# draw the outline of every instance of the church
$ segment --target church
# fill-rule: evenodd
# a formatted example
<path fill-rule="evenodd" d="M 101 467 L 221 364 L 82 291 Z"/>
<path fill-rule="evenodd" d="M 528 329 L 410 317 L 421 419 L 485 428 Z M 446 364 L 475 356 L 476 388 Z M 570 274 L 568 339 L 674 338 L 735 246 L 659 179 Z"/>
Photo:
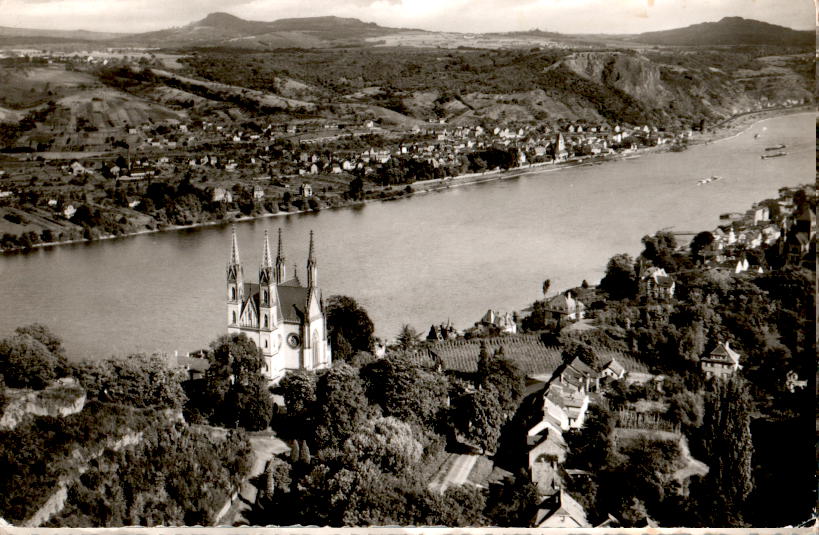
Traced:
<path fill-rule="evenodd" d="M 313 232 L 310 233 L 306 286 L 302 285 L 294 271 L 292 278 L 287 279 L 281 232 L 279 228 L 277 255 L 274 261 L 271 255 L 267 230 L 264 238 L 262 261 L 259 271 L 258 283 L 245 282 L 234 228 L 229 262 L 227 268 L 227 318 L 229 334 L 243 333 L 261 348 L 264 359 L 263 373 L 271 383 L 278 382 L 288 370 L 302 369 L 311 370 L 331 367 L 331 351 L 328 339 L 323 304 L 317 278 L 317 266 L 314 253 Z"/>

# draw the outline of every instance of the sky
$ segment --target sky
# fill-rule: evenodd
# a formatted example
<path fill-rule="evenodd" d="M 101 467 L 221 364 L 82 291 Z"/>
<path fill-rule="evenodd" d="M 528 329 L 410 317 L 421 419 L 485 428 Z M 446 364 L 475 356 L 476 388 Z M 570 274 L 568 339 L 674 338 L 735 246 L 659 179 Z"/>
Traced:
<path fill-rule="evenodd" d="M 216 11 L 226 12 L 248 20 L 270 21 L 282 18 L 331 15 L 356 18 L 384 26 L 442 31 L 470 32 L 514 31 L 536 29 L 566 33 L 635 33 L 674 28 L 734 16 L 756 19 L 797 29 L 813 29 L 817 23 L 816 0 L 170 0 L 0 0 L 0 26 L 69 30 L 79 29 L 126 33 L 150 31 L 185 25 Z"/>

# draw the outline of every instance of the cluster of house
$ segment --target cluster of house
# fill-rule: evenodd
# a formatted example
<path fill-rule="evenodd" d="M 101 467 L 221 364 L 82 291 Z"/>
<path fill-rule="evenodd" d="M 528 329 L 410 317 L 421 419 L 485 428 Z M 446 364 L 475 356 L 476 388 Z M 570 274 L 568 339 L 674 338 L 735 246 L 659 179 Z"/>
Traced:
<path fill-rule="evenodd" d="M 758 250 L 764 247 L 777 247 L 779 254 L 787 263 L 798 264 L 808 254 L 816 232 L 816 215 L 807 202 L 796 207 L 793 199 L 794 190 L 783 189 L 777 202 L 779 206 L 779 215 L 775 219 L 771 217 L 770 208 L 765 205 L 756 204 L 745 213 L 734 213 L 724 214 L 720 217 L 726 223 L 711 231 L 715 240 L 700 253 L 707 265 L 731 268 L 737 274 L 753 269 L 762 273 L 762 266 L 752 265 L 753 258 L 744 253 L 750 250 Z"/>
<path fill-rule="evenodd" d="M 538 397 L 538 414 L 526 434 L 527 465 L 531 480 L 538 490 L 540 501 L 532 526 L 540 528 L 591 528 L 582 506 L 564 490 L 566 484 L 561 473 L 571 476 L 579 470 L 562 470 L 569 452 L 564 433 L 579 429 L 583 426 L 589 405 L 598 394 L 602 382 L 614 380 L 643 383 L 661 381 L 663 377 L 637 372 L 630 372 L 615 358 L 610 358 L 601 369 L 596 370 L 577 357 L 562 363 L 549 378 Z M 729 342 L 722 342 L 700 359 L 701 370 L 707 377 L 728 378 L 742 368 L 739 354 L 731 348 Z M 789 388 L 803 388 L 806 383 L 795 376 L 790 377 Z M 609 518 L 607 525 L 617 519 Z"/>
<path fill-rule="evenodd" d="M 561 475 L 561 468 L 567 457 L 569 449 L 562 434 L 583 426 L 592 393 L 598 390 L 602 378 L 623 379 L 626 375 L 626 370 L 615 358 L 611 358 L 599 372 L 576 357 L 565 362 L 555 370 L 538 397 L 540 410 L 534 424 L 526 433 L 527 464 L 531 480 L 538 491 L 541 500 L 531 526 L 541 528 L 585 528 L 592 527 L 588 522 L 583 507 L 564 490 L 565 482 Z"/>
<path fill-rule="evenodd" d="M 139 147 L 161 149 L 192 148 L 199 143 L 225 143 L 253 145 L 264 153 L 270 151 L 270 142 L 284 137 L 300 145 L 303 150 L 287 152 L 280 161 L 270 163 L 278 166 L 281 174 L 311 175 L 361 171 L 366 175 L 375 172 L 377 166 L 395 157 L 405 157 L 429 163 L 435 168 L 458 168 L 468 152 L 493 147 L 514 147 L 518 153 L 518 165 L 555 162 L 570 158 L 612 153 L 618 150 L 629 151 L 642 145 L 653 146 L 691 136 L 693 132 L 670 133 L 648 125 L 636 127 L 602 124 L 566 124 L 559 128 L 539 126 L 484 128 L 480 126 L 449 126 L 440 121 L 424 126 L 415 125 L 408 130 L 391 132 L 380 128 L 371 120 L 355 125 L 321 122 L 269 124 L 261 130 L 246 131 L 208 121 L 189 125 L 170 119 L 162 134 L 156 133 L 155 127 L 146 126 L 128 129 L 130 135 L 140 135 Z M 362 136 L 376 131 L 413 137 L 416 141 L 371 148 L 362 152 L 349 150 L 332 153 L 306 150 L 308 146 L 349 136 Z M 189 159 L 189 166 L 216 166 L 218 160 L 212 156 Z M 247 161 L 222 162 L 222 167 L 229 170 L 258 163 L 252 157 Z"/>

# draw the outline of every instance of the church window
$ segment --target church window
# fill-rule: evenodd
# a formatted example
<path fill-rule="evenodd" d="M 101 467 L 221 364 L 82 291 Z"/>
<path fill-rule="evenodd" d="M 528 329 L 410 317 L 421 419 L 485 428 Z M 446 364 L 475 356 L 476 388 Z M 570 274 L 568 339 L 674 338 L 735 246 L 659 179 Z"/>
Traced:
<path fill-rule="evenodd" d="M 263 298 L 265 304 L 268 304 L 269 302 L 269 293 L 266 289 L 263 294 L 264 297 Z"/>
<path fill-rule="evenodd" d="M 264 317 L 264 328 L 268 328 L 269 326 L 269 319 L 267 314 L 265 314 Z"/>
<path fill-rule="evenodd" d="M 232 314 L 232 323 L 235 324 L 237 323 L 237 316 L 235 311 L 233 311 Z"/>
<path fill-rule="evenodd" d="M 264 347 L 267 348 L 268 348 L 268 340 L 265 340 L 264 343 Z"/>
<path fill-rule="evenodd" d="M 235 287 L 231 287 L 230 291 L 231 295 L 231 300 L 236 300 L 236 291 Z M 235 319 L 234 322 L 235 324 Z"/>

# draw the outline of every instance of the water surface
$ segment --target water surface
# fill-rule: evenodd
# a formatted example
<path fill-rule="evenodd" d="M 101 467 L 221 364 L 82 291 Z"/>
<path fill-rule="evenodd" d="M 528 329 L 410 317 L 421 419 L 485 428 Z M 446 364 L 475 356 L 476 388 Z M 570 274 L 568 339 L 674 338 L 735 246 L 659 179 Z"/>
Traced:
<path fill-rule="evenodd" d="M 315 230 L 320 286 L 324 295 L 350 294 L 368 309 L 380 336 L 394 338 L 403 322 L 425 332 L 431 323 L 451 319 L 458 329 L 470 326 L 489 308 L 505 311 L 520 309 L 539 297 L 543 280 L 549 277 L 555 290 L 601 279 L 607 259 L 618 252 L 640 253 L 640 238 L 661 228 L 696 231 L 715 228 L 720 213 L 747 210 L 754 201 L 776 196 L 778 187 L 813 182 L 815 169 L 815 113 L 805 113 L 761 121 L 739 136 L 718 143 L 693 147 L 684 152 L 648 154 L 640 158 L 542 173 L 346 209 L 262 219 L 236 225 L 246 277 L 255 279 L 261 257 L 264 228 L 283 228 L 288 270 L 296 263 L 303 281 L 309 230 Z M 230 240 L 229 225 L 143 235 L 114 240 L 41 249 L 29 253 L 0 256 L 0 336 L 10 333 L 15 327 L 40 320 L 62 336 L 71 357 L 198 349 L 225 331 L 225 270 Z M 765 146 L 786 143 L 787 157 L 760 160 Z M 723 180 L 698 187 L 697 180 L 719 174 Z"/>

